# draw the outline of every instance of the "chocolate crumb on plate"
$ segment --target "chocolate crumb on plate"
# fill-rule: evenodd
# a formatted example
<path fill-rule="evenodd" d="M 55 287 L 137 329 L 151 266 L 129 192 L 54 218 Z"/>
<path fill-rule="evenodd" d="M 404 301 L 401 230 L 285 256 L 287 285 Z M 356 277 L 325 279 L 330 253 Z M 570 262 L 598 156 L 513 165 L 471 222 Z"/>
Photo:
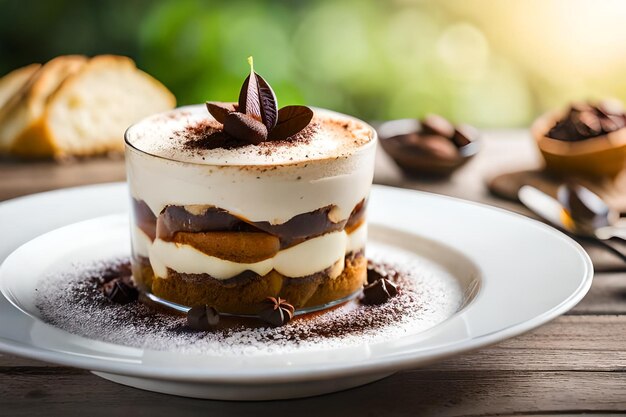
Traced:
<path fill-rule="evenodd" d="M 109 301 L 120 304 L 127 304 L 136 301 L 139 295 L 138 291 L 135 287 L 130 274 L 126 274 L 112 277 L 108 274 L 112 271 L 106 271 L 107 275 L 100 280 L 104 282 L 102 286 L 102 293 Z"/>
<path fill-rule="evenodd" d="M 363 288 L 363 296 L 360 303 L 367 305 L 379 305 L 387 302 L 398 294 L 398 290 L 397 286 L 385 278 L 381 278 Z"/>
<path fill-rule="evenodd" d="M 257 355 L 333 349 L 383 342 L 428 329 L 454 314 L 463 303 L 463 292 L 458 281 L 447 272 L 410 252 L 394 246 L 372 242 L 368 247 L 368 257 L 373 260 L 370 265 L 400 289 L 397 296 L 380 305 L 362 305 L 356 300 L 323 312 L 293 317 L 288 325 L 276 327 L 263 326 L 259 319 L 249 323 L 237 320 L 227 325 L 229 317 L 222 317 L 214 330 L 200 332 L 189 327 L 186 315 L 172 312 L 143 302 L 134 302 L 123 305 L 109 302 L 102 294 L 100 281 L 107 271 L 128 260 L 110 260 L 95 264 L 72 264 L 58 272 L 42 278 L 37 287 L 36 304 L 40 316 L 45 322 L 68 332 L 93 339 L 126 346 L 178 353 L 202 354 L 207 353 L 226 356 Z"/>

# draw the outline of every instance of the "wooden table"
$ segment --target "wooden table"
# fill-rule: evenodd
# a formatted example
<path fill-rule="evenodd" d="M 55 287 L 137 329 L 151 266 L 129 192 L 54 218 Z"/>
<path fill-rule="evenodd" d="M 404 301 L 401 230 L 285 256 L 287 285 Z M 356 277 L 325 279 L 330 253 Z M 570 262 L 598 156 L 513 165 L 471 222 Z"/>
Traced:
<path fill-rule="evenodd" d="M 97 377 L 86 371 L 0 354 L 0 416 L 93 416 L 100 415 L 159 416 L 186 415 L 223 416 L 295 415 L 299 416 L 355 415 L 359 416 L 432 415 L 440 416 L 509 414 L 516 415 L 607 413 L 626 410 L 626 273 L 596 274 L 590 293 L 580 304 L 567 314 L 532 332 L 487 348 L 423 368 L 405 371 L 370 385 L 320 397 L 288 401 L 241 403 L 187 399 L 147 392 L 115 384 Z M 491 204 L 526 213 L 522 206 L 490 196 L 485 187 L 485 178 L 497 173 L 536 166 L 539 160 L 526 131 L 491 131 L 486 134 L 485 149 L 449 181 L 440 182 L 410 181 L 402 178 L 384 154 L 379 154 L 375 182 L 436 192 Z M 9 162 L 0 163 L 0 200 L 39 191 L 81 184 L 123 180 L 123 161 L 101 159 L 85 163 L 58 165 L 49 163 L 21 164 Z"/>

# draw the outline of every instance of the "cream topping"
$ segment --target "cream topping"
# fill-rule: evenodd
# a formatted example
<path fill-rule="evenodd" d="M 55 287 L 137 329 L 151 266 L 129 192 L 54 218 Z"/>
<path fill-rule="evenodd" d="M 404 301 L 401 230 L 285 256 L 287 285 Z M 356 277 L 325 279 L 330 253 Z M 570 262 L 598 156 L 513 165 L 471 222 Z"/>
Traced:
<path fill-rule="evenodd" d="M 145 257 L 149 257 L 149 249 L 152 244 L 152 241 L 149 236 L 138 227 L 136 226 L 131 228 L 131 243 L 134 255 Z"/>
<path fill-rule="evenodd" d="M 127 147 L 127 171 L 132 196 L 147 203 L 156 216 L 168 205 L 210 205 L 224 209 L 237 216 L 253 221 L 267 221 L 273 224 L 282 224 L 297 215 L 332 205 L 337 207 L 332 216 L 339 220 L 346 220 L 356 205 L 368 195 L 374 171 L 375 133 L 367 125 L 355 119 L 324 110 L 315 109 L 316 119 L 321 122 L 317 133 L 306 142 L 278 146 L 269 153 L 263 153 L 253 146 L 231 149 L 205 150 L 199 153 L 182 152 L 173 140 L 167 148 L 169 135 L 177 128 L 181 128 L 192 119 L 211 117 L 203 106 L 191 106 L 173 111 L 168 118 L 160 114 L 149 118 L 130 128 L 127 133 L 127 141 L 143 151 Z M 326 129 L 324 121 L 329 121 L 333 127 L 341 120 L 354 128 Z M 169 153 L 151 144 L 161 143 Z M 164 158 L 181 158 L 184 162 Z M 163 158 L 156 157 L 143 152 L 153 153 Z"/>
<path fill-rule="evenodd" d="M 315 126 L 307 135 L 306 139 L 292 143 L 288 141 L 264 142 L 258 145 L 246 145 L 228 149 L 222 148 L 209 149 L 195 148 L 190 149 L 187 144 L 202 137 L 200 133 L 188 128 L 212 122 L 217 128 L 221 126 L 208 112 L 205 105 L 191 105 L 147 117 L 129 128 L 126 134 L 127 141 L 137 149 L 150 154 L 177 161 L 205 165 L 231 165 L 264 167 L 290 164 L 349 156 L 374 139 L 374 131 L 370 126 L 355 118 L 327 110 L 314 108 L 314 117 L 311 124 Z"/>
<path fill-rule="evenodd" d="M 285 276 L 296 278 L 308 276 L 322 271 L 333 266 L 343 259 L 346 254 L 364 248 L 367 237 L 367 225 L 364 223 L 349 235 L 344 231 L 332 232 L 309 240 L 278 252 L 274 257 L 255 263 L 239 263 L 221 259 L 204 253 L 189 245 L 155 239 L 149 250 L 149 259 L 154 272 L 159 277 L 166 278 L 168 268 L 180 273 L 197 274 L 208 274 L 217 279 L 222 280 L 231 278 L 247 270 L 252 271 L 262 276 L 267 274 L 273 269 Z M 340 268 L 333 269 L 336 277 L 342 272 L 344 262 L 340 262 Z"/>

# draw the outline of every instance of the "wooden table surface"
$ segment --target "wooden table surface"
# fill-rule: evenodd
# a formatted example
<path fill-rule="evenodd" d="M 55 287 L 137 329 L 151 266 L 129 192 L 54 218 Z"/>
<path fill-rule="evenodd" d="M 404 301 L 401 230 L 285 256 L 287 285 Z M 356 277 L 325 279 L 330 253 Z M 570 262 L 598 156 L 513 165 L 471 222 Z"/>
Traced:
<path fill-rule="evenodd" d="M 587 413 L 612 413 L 626 410 L 626 273 L 596 273 L 591 290 L 581 303 L 565 315 L 529 333 L 486 348 L 422 368 L 403 371 L 381 381 L 343 392 L 299 400 L 241 403 L 188 399 L 142 391 L 103 380 L 86 371 L 0 354 L 0 416 L 74 416 L 119 415 L 156 417 L 177 415 L 234 416 L 292 415 L 303 416 L 349 415 L 368 416 L 404 416 L 425 415 L 446 416 L 495 415 L 571 415 Z M 521 206 L 491 197 L 485 187 L 485 179 L 498 173 L 538 166 L 540 162 L 526 131 L 491 131 L 486 133 L 484 150 L 449 181 L 414 181 L 403 179 L 385 155 L 379 154 L 375 181 L 379 183 L 431 191 L 495 205 L 528 214 Z M 123 180 L 123 161 L 100 159 L 70 164 L 0 162 L 0 200 L 40 191 L 82 184 Z"/>

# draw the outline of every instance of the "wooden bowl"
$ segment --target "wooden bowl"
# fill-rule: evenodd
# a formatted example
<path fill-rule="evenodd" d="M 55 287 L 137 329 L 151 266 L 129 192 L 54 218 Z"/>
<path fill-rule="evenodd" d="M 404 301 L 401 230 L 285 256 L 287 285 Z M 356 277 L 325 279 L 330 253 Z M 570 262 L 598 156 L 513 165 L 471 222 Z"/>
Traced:
<path fill-rule="evenodd" d="M 561 175 L 579 175 L 594 178 L 614 178 L 626 168 L 626 128 L 622 128 L 613 132 L 600 136 L 579 141 L 563 141 L 546 136 L 550 129 L 564 116 L 564 112 L 556 111 L 546 113 L 535 120 L 531 127 L 531 132 L 544 159 L 548 170 Z"/>

